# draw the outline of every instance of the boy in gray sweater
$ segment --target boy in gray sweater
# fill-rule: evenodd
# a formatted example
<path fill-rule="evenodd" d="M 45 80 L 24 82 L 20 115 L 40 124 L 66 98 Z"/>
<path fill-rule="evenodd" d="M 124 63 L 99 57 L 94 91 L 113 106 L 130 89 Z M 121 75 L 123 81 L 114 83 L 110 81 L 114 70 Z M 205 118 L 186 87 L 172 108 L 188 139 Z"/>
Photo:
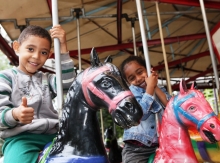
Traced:
<path fill-rule="evenodd" d="M 33 163 L 37 162 L 39 152 L 43 149 L 44 145 L 53 140 L 58 130 L 58 112 L 53 108 L 52 100 L 56 95 L 56 78 L 55 74 L 44 73 L 38 70 L 42 67 L 51 54 L 52 38 L 58 38 L 60 42 L 61 57 L 62 77 L 63 88 L 68 89 L 72 83 L 74 76 L 74 67 L 73 62 L 69 55 L 67 49 L 65 32 L 61 26 L 57 25 L 50 30 L 50 34 L 44 29 L 38 26 L 29 26 L 23 30 L 18 39 L 18 41 L 13 42 L 13 47 L 19 58 L 19 63 L 18 67 L 6 70 L 0 71 L 0 137 L 5 140 L 4 144 L 2 148 L 4 156 L 4 163 Z"/>

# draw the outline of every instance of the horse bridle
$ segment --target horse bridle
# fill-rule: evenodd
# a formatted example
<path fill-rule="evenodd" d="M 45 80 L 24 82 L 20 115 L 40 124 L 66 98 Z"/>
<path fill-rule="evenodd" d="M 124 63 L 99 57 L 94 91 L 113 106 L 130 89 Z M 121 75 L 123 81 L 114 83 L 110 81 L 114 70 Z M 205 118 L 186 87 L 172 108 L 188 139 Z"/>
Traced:
<path fill-rule="evenodd" d="M 174 97 L 173 106 L 175 116 L 177 119 L 179 123 L 183 125 L 183 123 L 180 118 L 179 115 L 179 113 L 186 118 L 191 121 L 195 124 L 196 124 L 198 132 L 199 130 L 200 132 L 200 127 L 202 126 L 204 122 L 214 116 L 215 116 L 217 115 L 213 112 L 212 112 L 208 114 L 200 120 L 198 120 L 193 116 L 191 115 L 182 108 L 181 105 L 183 103 L 187 100 L 193 97 L 195 97 L 195 93 L 192 93 L 182 98 L 177 100 L 178 96 L 176 96 Z"/>
<path fill-rule="evenodd" d="M 117 108 L 117 104 L 123 100 L 125 98 L 129 96 L 133 96 L 134 95 L 130 92 L 132 91 L 125 91 L 121 92 L 116 96 L 112 99 L 109 98 L 105 93 L 100 90 L 96 88 L 92 81 L 97 75 L 103 73 L 103 72 L 111 70 L 109 66 L 111 66 L 107 64 L 103 66 L 98 68 L 98 69 L 88 75 L 87 74 L 89 69 L 87 69 L 84 71 L 82 83 L 82 89 L 86 100 L 89 105 L 93 108 L 97 107 L 96 106 L 92 101 L 89 96 L 89 91 L 90 91 L 94 94 L 101 99 L 105 101 L 105 102 L 110 104 L 109 107 L 109 111 L 110 113 Z"/>

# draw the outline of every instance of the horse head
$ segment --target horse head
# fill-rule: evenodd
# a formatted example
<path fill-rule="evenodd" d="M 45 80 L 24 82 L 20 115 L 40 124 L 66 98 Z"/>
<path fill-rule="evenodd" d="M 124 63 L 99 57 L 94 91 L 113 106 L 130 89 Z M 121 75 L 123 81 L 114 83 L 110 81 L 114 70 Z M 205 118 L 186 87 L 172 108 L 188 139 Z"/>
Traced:
<path fill-rule="evenodd" d="M 199 133 L 202 139 L 207 142 L 214 143 L 220 140 L 220 122 L 202 93 L 194 88 L 194 84 L 192 84 L 190 89 L 187 89 L 186 85 L 184 80 L 181 80 L 179 90 L 180 88 L 179 94 L 173 97 L 170 100 L 167 105 L 163 115 L 160 131 L 159 143 L 159 147 L 156 152 L 154 163 L 165 162 L 173 162 L 178 163 L 182 162 L 189 163 L 199 163 L 194 152 L 189 133 L 189 130 Z M 207 154 L 204 151 L 203 154 Z"/>
<path fill-rule="evenodd" d="M 85 70 L 83 74 L 82 85 L 83 92 L 86 100 L 89 105 L 92 109 L 96 110 L 100 108 L 108 108 L 109 113 L 111 114 L 114 122 L 121 127 L 126 128 L 133 126 L 138 125 L 143 113 L 140 106 L 129 89 L 126 83 L 122 77 L 117 67 L 109 62 L 111 59 L 109 56 L 105 61 L 105 63 L 101 63 L 96 52 L 93 47 L 91 54 L 91 67 Z"/>
<path fill-rule="evenodd" d="M 220 122 L 217 117 L 215 113 L 213 111 L 210 105 L 202 93 L 198 90 L 194 89 L 194 84 L 192 84 L 190 89 L 187 89 L 186 85 L 184 80 L 182 80 L 180 86 L 180 92 L 178 96 L 174 97 L 173 106 L 174 112 L 177 119 L 179 123 L 185 126 L 188 126 L 188 128 L 194 130 L 198 130 L 199 133 L 203 140 L 208 141 L 206 142 L 214 143 L 220 140 Z"/>
<path fill-rule="evenodd" d="M 85 70 L 79 73 L 73 82 L 67 93 L 65 104 L 62 113 L 62 117 L 60 120 L 60 127 L 58 134 L 50 152 L 50 156 L 56 157 L 61 156 L 73 157 L 73 155 L 84 156 L 103 156 L 105 159 L 106 152 L 103 144 L 99 127 L 99 124 L 96 112 L 101 108 L 108 109 L 108 110 L 112 117 L 113 121 L 121 127 L 126 128 L 133 126 L 138 125 L 143 114 L 142 109 L 129 89 L 126 83 L 122 77 L 117 67 L 108 62 L 112 60 L 109 56 L 104 63 L 101 63 L 94 48 L 93 47 L 91 54 L 91 66 Z"/>

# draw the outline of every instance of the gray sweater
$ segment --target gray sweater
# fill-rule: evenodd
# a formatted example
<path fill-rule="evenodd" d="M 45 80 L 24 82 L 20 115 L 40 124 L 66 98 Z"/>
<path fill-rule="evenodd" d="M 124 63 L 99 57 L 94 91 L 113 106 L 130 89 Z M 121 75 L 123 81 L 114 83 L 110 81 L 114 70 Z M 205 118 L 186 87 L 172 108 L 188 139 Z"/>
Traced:
<path fill-rule="evenodd" d="M 5 138 L 13 136 L 18 134 L 22 132 L 26 132 L 42 134 L 55 134 L 58 130 L 58 115 L 57 111 L 53 108 L 52 100 L 56 95 L 56 78 L 55 74 L 44 73 L 40 71 L 31 76 L 30 76 L 15 68 L 11 69 L 0 71 L 0 138 Z M 27 97 L 27 103 L 28 107 L 34 108 L 34 118 L 31 124 L 22 124 L 15 120 L 12 115 L 12 109 L 16 107 L 20 106 L 22 97 Z M 64 90 L 69 88 L 73 81 L 75 75 L 73 62 L 68 53 L 61 55 L 62 81 Z"/>

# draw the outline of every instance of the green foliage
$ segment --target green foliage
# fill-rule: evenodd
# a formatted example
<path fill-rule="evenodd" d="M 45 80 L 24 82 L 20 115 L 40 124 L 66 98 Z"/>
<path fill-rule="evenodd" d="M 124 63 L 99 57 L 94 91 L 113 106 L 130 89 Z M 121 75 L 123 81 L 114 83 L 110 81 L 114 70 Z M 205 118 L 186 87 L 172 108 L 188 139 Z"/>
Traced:
<path fill-rule="evenodd" d="M 103 109 L 102 110 L 103 122 L 104 130 L 109 127 L 112 126 L 112 128 L 114 124 L 111 116 L 109 112 L 107 111 L 109 110 Z M 123 128 L 120 127 L 115 124 L 116 128 L 116 137 L 119 138 L 123 136 Z M 101 126 L 100 112 L 98 112 L 98 117 L 100 124 L 100 128 Z"/>
<path fill-rule="evenodd" d="M 2 51 L 0 49 L 0 70 L 2 70 L 12 68 L 12 67 L 9 63 L 9 62 L 8 58 L 4 55 Z"/>

